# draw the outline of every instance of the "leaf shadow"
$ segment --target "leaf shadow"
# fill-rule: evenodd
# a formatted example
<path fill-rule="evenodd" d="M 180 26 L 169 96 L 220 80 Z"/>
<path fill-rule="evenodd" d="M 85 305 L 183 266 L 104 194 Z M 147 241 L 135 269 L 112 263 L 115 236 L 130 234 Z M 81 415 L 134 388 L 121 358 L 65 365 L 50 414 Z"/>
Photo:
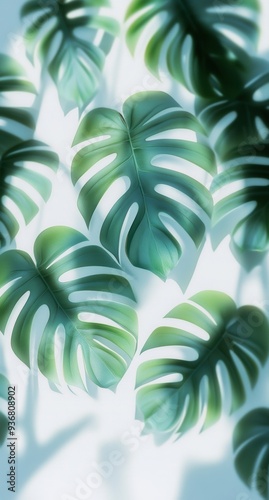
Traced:
<path fill-rule="evenodd" d="M 111 500 L 125 499 L 129 498 L 129 491 L 128 482 L 125 475 L 126 471 L 125 467 L 127 460 L 126 451 L 123 445 L 116 440 L 115 442 L 108 443 L 103 446 L 99 452 L 99 457 L 98 464 L 106 463 L 110 463 L 111 469 L 109 477 L 105 478 L 103 485 L 108 492 L 107 498 Z M 110 458 L 114 455 L 118 457 L 118 461 L 116 465 L 111 464 Z"/>
<path fill-rule="evenodd" d="M 66 427 L 58 433 L 55 434 L 44 443 L 40 443 L 37 436 L 36 427 L 38 403 L 38 377 L 31 373 L 27 390 L 23 414 L 19 419 L 19 427 L 23 429 L 26 442 L 26 446 L 23 452 L 18 457 L 20 465 L 19 487 L 21 491 L 24 488 L 32 476 L 49 460 L 66 445 L 88 426 L 94 424 L 94 418 L 91 416 L 84 418 Z"/>
<path fill-rule="evenodd" d="M 233 464 L 233 456 L 232 455 L 217 463 L 210 463 L 206 465 L 201 465 L 201 464 L 191 467 L 185 476 L 183 485 L 176 500 L 193 500 L 198 498 L 210 500 L 228 500 L 258 500 L 258 497 L 250 495 L 248 490 L 239 479 L 236 474 Z"/>

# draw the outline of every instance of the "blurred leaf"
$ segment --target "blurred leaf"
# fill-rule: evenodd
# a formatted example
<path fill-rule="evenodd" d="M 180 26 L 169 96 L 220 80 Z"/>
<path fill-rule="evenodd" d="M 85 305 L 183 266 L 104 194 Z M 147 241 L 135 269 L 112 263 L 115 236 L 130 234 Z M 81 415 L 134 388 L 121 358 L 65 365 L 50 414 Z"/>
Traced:
<path fill-rule="evenodd" d="M 268 322 L 262 311 L 252 306 L 245 306 L 238 309 L 232 299 L 222 292 L 204 291 L 195 295 L 187 302 L 175 307 L 165 318 L 164 325 L 152 332 L 142 351 L 152 351 L 150 360 L 143 362 L 138 369 L 137 376 L 137 416 L 145 421 L 146 429 L 156 432 L 174 432 L 182 434 L 198 423 L 203 416 L 203 430 L 215 423 L 221 416 L 225 396 L 223 389 L 226 377 L 231 389 L 231 412 L 236 411 L 246 400 L 245 374 L 252 387 L 256 384 L 259 373 L 259 364 L 265 365 L 269 352 Z M 162 351 L 170 345 L 170 357 L 163 357 Z M 216 368 L 221 364 L 225 367 L 226 376 Z"/>
<path fill-rule="evenodd" d="M 25 34 L 25 41 L 28 55 L 33 62 L 38 55 L 42 65 L 48 65 L 49 72 L 57 88 L 61 105 L 65 113 L 78 106 L 81 112 L 91 101 L 98 90 L 100 75 L 104 65 L 105 57 L 109 52 L 118 29 L 117 22 L 109 17 L 99 14 L 99 9 L 110 5 L 109 0 L 69 0 L 38 2 L 30 0 L 22 7 L 21 14 L 24 22 L 28 24 Z"/>
<path fill-rule="evenodd" d="M 243 482 L 249 487 L 257 491 L 259 495 L 265 499 L 268 499 L 269 491 L 269 408 L 258 408 L 250 412 L 241 419 L 235 428 L 234 435 L 235 466 L 238 473 Z"/>
<path fill-rule="evenodd" d="M 6 438 L 8 429 L 7 411 L 7 407 L 6 409 L 6 413 L 4 413 L 0 410 L 0 446 L 2 446 Z M 7 401 L 8 391 L 8 381 L 4 375 L 0 374 L 0 402 L 3 398 L 3 400 Z"/>
<path fill-rule="evenodd" d="M 15 204 L 21 213 L 27 225 L 38 212 L 39 207 L 36 201 L 32 197 L 32 193 L 28 192 L 28 188 L 33 189 L 38 196 L 46 202 L 51 194 L 51 182 L 47 175 L 50 171 L 56 171 L 58 166 L 58 157 L 49 147 L 41 142 L 34 140 L 29 140 L 18 144 L 14 147 L 5 152 L 0 160 L 0 222 L 11 240 L 15 237 L 19 229 L 19 224 L 14 213 L 4 202 L 5 198 Z M 0 232 L 0 245 L 5 244 L 6 238 L 3 232 Z"/>
<path fill-rule="evenodd" d="M 255 206 L 247 216 L 242 216 L 241 220 L 234 225 L 232 232 L 232 239 L 235 246 L 239 252 L 239 256 L 247 252 L 256 252 L 260 253 L 268 251 L 269 247 L 269 143 L 266 141 L 242 146 L 239 150 L 231 151 L 230 155 L 231 157 L 224 166 L 224 171 L 217 176 L 212 183 L 211 190 L 213 195 L 217 195 L 219 190 L 223 190 L 222 195 L 215 204 L 212 219 L 213 225 L 220 225 L 226 217 L 235 210 L 240 210 L 246 204 L 250 202 L 255 202 Z M 228 189 L 234 186 L 238 186 L 232 192 Z"/>
<path fill-rule="evenodd" d="M 258 35 L 258 22 L 259 2 L 255 0 L 248 0 L 243 3 L 243 10 L 241 0 L 222 0 L 214 2 L 210 0 L 133 0 L 128 9 L 126 19 L 131 20 L 127 33 L 127 44 L 133 53 L 145 28 L 148 27 L 149 41 L 146 46 L 145 55 L 145 60 L 148 67 L 158 77 L 162 56 L 166 54 L 166 62 L 170 74 L 192 92 L 205 97 L 210 97 L 222 94 L 227 95 L 233 95 L 241 85 L 244 78 L 244 74 L 249 65 L 250 60 L 249 56 L 256 46 Z"/>
<path fill-rule="evenodd" d="M 28 93 L 35 94 L 35 89 L 33 85 L 26 76 L 24 69 L 20 66 L 16 60 L 5 54 L 0 54 L 0 93 L 1 97 L 0 108 L 0 157 L 7 150 L 23 139 L 27 139 L 32 136 L 35 125 L 33 118 L 30 113 L 26 108 L 15 108 L 6 103 L 4 97 L 16 92 Z"/>
<path fill-rule="evenodd" d="M 123 302 L 123 298 L 134 299 L 132 289 L 116 263 L 103 249 L 90 245 L 85 236 L 73 229 L 66 227 L 52 227 L 42 232 L 36 240 L 34 248 L 35 262 L 24 252 L 17 250 L 10 250 L 0 255 L 0 287 L 7 287 L 0 297 L 0 328 L 4 333 L 8 321 L 20 299 L 27 297 L 26 301 L 16 316 L 11 339 L 14 352 L 25 364 L 30 365 L 31 344 L 36 334 L 32 327 L 33 320 L 40 307 L 45 305 L 49 313 L 49 317 L 43 329 L 38 349 L 38 365 L 43 374 L 52 381 L 58 382 L 57 362 L 62 364 L 61 370 L 67 383 L 84 388 L 80 370 L 84 368 L 79 365 L 78 350 L 81 352 L 86 373 L 100 387 L 114 387 L 123 376 L 136 350 L 136 315 L 132 308 Z M 61 324 L 65 329 L 64 339 L 60 342 L 57 336 L 57 331 Z M 78 301 L 72 296 L 78 292 L 83 292 L 87 294 L 84 301 Z M 81 318 L 83 312 L 91 315 L 90 320 Z M 66 281 L 61 278 L 67 273 Z M 106 318 L 110 320 L 108 324 Z"/>
<path fill-rule="evenodd" d="M 246 146 L 259 143 L 267 138 L 269 131 L 269 79 L 268 62 L 260 59 L 252 59 L 250 68 L 248 72 L 247 78 L 242 89 L 237 88 L 237 95 L 230 99 L 217 98 L 215 99 L 204 99 L 198 98 L 196 102 L 196 110 L 207 132 L 211 133 L 214 129 L 216 138 L 214 145 L 215 150 L 219 157 L 222 163 L 231 157 L 231 151 L 239 151 Z"/>
<path fill-rule="evenodd" d="M 255 202 L 255 206 L 247 217 L 243 216 L 239 222 L 234 224 L 232 232 L 232 239 L 239 257 L 243 258 L 246 252 L 266 252 L 269 247 L 269 225 L 268 221 L 269 185 L 269 81 L 268 62 L 260 59 L 254 59 L 246 82 L 243 90 L 239 91 L 237 96 L 232 99 L 198 99 L 196 103 L 196 109 L 203 124 L 208 133 L 212 133 L 215 150 L 221 163 L 221 170 L 219 174 L 213 181 L 211 189 L 214 198 L 216 199 L 213 214 L 213 225 L 217 225 L 233 211 L 242 208 L 246 203 Z"/>

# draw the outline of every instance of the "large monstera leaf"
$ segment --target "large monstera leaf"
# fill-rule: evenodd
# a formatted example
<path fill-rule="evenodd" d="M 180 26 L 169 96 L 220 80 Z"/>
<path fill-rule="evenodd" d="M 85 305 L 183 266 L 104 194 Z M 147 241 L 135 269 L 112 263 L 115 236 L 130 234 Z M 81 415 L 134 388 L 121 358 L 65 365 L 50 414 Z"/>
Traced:
<path fill-rule="evenodd" d="M 8 429 L 7 410 L 5 413 L 1 411 L 0 412 L 0 446 L 2 446 L 6 437 Z M 4 375 L 0 374 L 0 400 L 7 401 L 8 393 L 8 381 Z"/>
<path fill-rule="evenodd" d="M 119 259 L 120 239 L 122 230 L 126 217 L 132 206 L 136 203 L 137 211 L 126 238 L 125 246 L 128 257 L 134 266 L 152 271 L 163 279 L 177 263 L 181 254 L 181 248 L 177 236 L 165 223 L 161 217 L 166 215 L 186 232 L 198 247 L 204 237 L 205 227 L 202 214 L 211 215 L 212 205 L 211 195 L 206 187 L 192 177 L 192 168 L 199 166 L 202 173 L 215 173 L 215 165 L 213 153 L 203 142 L 199 143 L 194 139 L 175 138 L 173 132 L 189 131 L 203 135 L 203 130 L 195 118 L 183 110 L 173 98 L 163 92 L 142 92 L 131 97 L 124 103 L 123 114 L 111 109 L 96 109 L 87 114 L 82 120 L 74 141 L 74 146 L 89 140 L 88 145 L 82 144 L 81 149 L 75 156 L 72 166 L 72 180 L 80 188 L 78 205 L 87 225 L 91 222 L 92 217 L 100 202 L 111 186 L 119 179 L 128 178 L 129 185 L 120 197 L 116 195 L 111 211 L 104 217 L 100 233 L 101 243 Z M 178 194 L 183 194 L 188 197 L 188 204 L 170 197 L 168 192 L 160 191 L 159 187 L 171 188 Z M 165 168 L 157 163 L 160 156 L 165 157 Z M 105 165 L 96 170 L 95 166 L 105 160 Z"/>
<path fill-rule="evenodd" d="M 224 401 L 223 386 L 229 381 L 231 396 L 231 411 L 238 409 L 244 402 L 246 397 L 245 374 L 253 387 L 256 383 L 259 372 L 259 364 L 264 364 L 268 356 L 269 350 L 268 322 L 261 310 L 250 306 L 244 306 L 237 309 L 235 303 L 224 292 L 206 291 L 194 295 L 190 300 L 177 306 L 165 317 L 164 324 L 153 332 L 143 348 L 143 356 L 151 357 L 140 365 L 137 374 L 137 384 L 139 388 L 137 396 L 137 415 L 144 420 L 148 431 L 169 433 L 174 432 L 182 434 L 198 423 L 203 414 L 203 428 L 207 428 L 218 420 L 221 415 Z M 226 375 L 219 369 L 221 365 L 225 367 Z M 167 357 L 167 347 L 171 348 Z"/>
<path fill-rule="evenodd" d="M 197 111 L 207 131 L 212 132 L 215 139 L 215 149 L 220 159 L 222 170 L 212 183 L 211 190 L 216 201 L 213 213 L 213 225 L 217 225 L 234 210 L 240 208 L 246 203 L 255 201 L 255 206 L 248 217 L 243 216 L 241 220 L 235 225 L 232 231 L 233 242 L 240 252 L 247 251 L 263 252 L 268 250 L 269 246 L 268 204 L 269 194 L 269 146 L 268 142 L 269 120 L 269 74 L 267 70 L 267 64 L 260 60 L 256 60 L 253 65 L 257 70 L 257 75 L 253 74 L 249 79 L 244 88 L 233 100 L 219 99 L 212 101 L 200 99 L 197 102 Z"/>
<path fill-rule="evenodd" d="M 250 412 L 241 419 L 235 428 L 233 441 L 235 453 L 235 466 L 238 473 L 243 482 L 252 489 L 257 491 L 263 499 L 268 499 L 269 491 L 269 408 L 258 408 Z"/>
<path fill-rule="evenodd" d="M 51 193 L 52 185 L 49 176 L 51 172 L 56 172 L 58 165 L 58 157 L 49 147 L 41 142 L 34 140 L 29 140 L 18 144 L 4 153 L 0 161 L 0 222 L 2 227 L 0 229 L 0 245 L 4 244 L 15 237 L 20 227 L 20 225 L 16 217 L 16 211 L 13 213 L 13 205 L 19 211 L 23 217 L 27 225 L 39 211 L 39 201 L 36 197 L 42 201 L 47 201 Z"/>
<path fill-rule="evenodd" d="M 28 25 L 24 35 L 28 54 L 32 61 L 38 56 L 42 65 L 47 64 L 49 72 L 57 87 L 61 104 L 65 112 L 77 106 L 82 110 L 93 98 L 98 89 L 100 74 L 104 64 L 106 55 L 110 50 L 114 37 L 117 32 L 117 25 L 116 21 L 99 13 L 99 9 L 110 6 L 109 0 L 53 0 L 46 2 L 38 2 L 30 0 L 22 8 L 21 14 L 24 21 Z"/>
<path fill-rule="evenodd" d="M 4 54 L 0 54 L 0 138 L 0 157 L 8 149 L 12 147 L 23 139 L 27 139 L 32 136 L 34 127 L 35 126 L 33 118 L 30 113 L 26 108 L 11 107 L 6 101 L 5 96 L 9 95 L 14 92 L 35 94 L 35 89 L 33 85 L 27 77 L 23 68 L 13 59 L 9 56 Z"/>
<path fill-rule="evenodd" d="M 194 93 L 206 97 L 211 97 L 215 95 L 232 95 L 242 83 L 245 71 L 249 64 L 248 54 L 253 50 L 256 44 L 258 32 L 257 16 L 259 5 L 257 0 L 249 0 L 245 2 L 243 11 L 241 0 L 224 0 L 214 3 L 210 0 L 133 0 L 127 12 L 127 20 L 131 19 L 127 34 L 127 43 L 133 52 L 144 30 L 148 25 L 150 39 L 146 47 L 145 56 L 146 64 L 153 73 L 158 75 L 163 53 L 165 52 L 167 66 L 171 75 Z"/>
<path fill-rule="evenodd" d="M 15 316 L 11 340 L 14 352 L 25 364 L 30 365 L 31 346 L 38 333 L 40 339 L 38 347 L 38 365 L 43 374 L 57 384 L 58 374 L 62 372 L 67 384 L 84 387 L 83 372 L 95 383 L 103 387 L 114 387 L 124 374 L 136 350 L 136 315 L 128 302 L 133 303 L 134 296 L 131 287 L 120 271 L 119 265 L 101 247 L 91 246 L 85 236 L 73 229 L 61 226 L 47 229 L 38 236 L 34 246 L 35 261 L 23 251 L 11 250 L 0 255 L 0 284 L 1 288 L 0 307 L 0 328 L 3 333 L 6 329 L 7 323 L 19 301 L 24 300 Z M 49 316 L 43 325 L 40 319 L 38 332 L 33 330 L 33 321 L 41 306 L 45 306 Z M 64 330 L 64 336 L 62 340 L 58 337 L 60 325 Z M 82 366 L 78 359 L 79 350 L 83 359 Z"/>

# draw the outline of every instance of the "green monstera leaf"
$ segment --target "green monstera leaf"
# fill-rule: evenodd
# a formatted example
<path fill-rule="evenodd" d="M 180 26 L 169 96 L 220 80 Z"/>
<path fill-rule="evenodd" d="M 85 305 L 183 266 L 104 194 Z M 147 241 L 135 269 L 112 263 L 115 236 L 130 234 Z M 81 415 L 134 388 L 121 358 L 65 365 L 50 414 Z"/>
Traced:
<path fill-rule="evenodd" d="M 165 51 L 167 67 L 171 75 L 193 93 L 206 97 L 210 97 L 218 95 L 232 95 L 242 83 L 246 69 L 249 65 L 249 59 L 248 54 L 255 48 L 258 35 L 257 15 L 259 10 L 259 4 L 257 0 L 249 0 L 245 2 L 242 10 L 242 0 L 222 0 L 214 2 L 206 0 L 133 0 L 128 9 L 126 17 L 130 21 L 127 33 L 127 43 L 133 52 L 145 28 L 148 27 L 150 39 L 145 49 L 145 60 L 148 67 L 154 74 L 158 75 L 162 56 Z"/>
<path fill-rule="evenodd" d="M 7 412 L 7 410 L 5 414 L 4 412 L 0 411 L 0 446 L 2 446 L 4 442 L 7 435 L 8 427 Z M 1 374 L 0 375 L 0 401 L 2 400 L 7 401 L 8 391 L 8 381 L 6 377 Z"/>
<path fill-rule="evenodd" d="M 232 299 L 222 292 L 204 291 L 193 296 L 188 301 L 177 306 L 165 317 L 164 324 L 151 334 L 143 349 L 143 355 L 151 358 L 141 363 L 137 373 L 137 416 L 145 421 L 146 430 L 161 433 L 169 433 L 174 432 L 182 434 L 203 419 L 203 430 L 216 422 L 221 415 L 225 398 L 223 387 L 229 381 L 231 397 L 230 409 L 232 413 L 243 404 L 246 398 L 245 375 L 253 387 L 257 381 L 259 372 L 259 364 L 264 364 L 269 354 L 268 322 L 262 311 L 253 306 L 244 306 L 237 309 Z M 220 367 L 225 367 L 226 375 Z M 170 348 L 168 357 L 166 348 Z M 245 374 L 241 373 L 243 366 Z"/>
<path fill-rule="evenodd" d="M 41 200 L 47 201 L 51 193 L 52 185 L 49 176 L 50 172 L 56 172 L 58 165 L 58 157 L 49 147 L 41 142 L 34 140 L 29 140 L 18 144 L 4 153 L 0 160 L 0 245 L 4 244 L 9 240 L 15 237 L 20 227 L 20 225 L 16 217 L 16 212 L 12 211 L 13 205 L 21 213 L 27 225 L 38 212 L 39 208 L 36 196 Z M 33 192 L 36 194 L 33 198 Z"/>
<path fill-rule="evenodd" d="M 231 157 L 231 151 L 240 150 L 245 146 L 257 145 L 268 136 L 269 128 L 269 81 L 268 62 L 258 59 L 253 59 L 251 65 L 246 81 L 242 89 L 237 88 L 237 95 L 230 99 L 224 99 L 220 98 L 212 99 L 204 99 L 198 98 L 196 102 L 196 111 L 199 117 L 208 133 L 214 132 L 213 137 L 215 149 L 222 163 Z"/>
<path fill-rule="evenodd" d="M 253 490 L 256 490 L 263 499 L 268 499 L 269 493 L 269 408 L 258 408 L 250 412 L 240 420 L 235 429 L 233 443 L 235 454 L 235 467 L 240 477 L 245 484 Z"/>
<path fill-rule="evenodd" d="M 136 350 L 136 315 L 130 304 L 124 303 L 128 300 L 133 302 L 134 297 L 131 287 L 121 272 L 119 267 L 106 251 L 96 246 L 91 246 L 85 236 L 73 229 L 61 226 L 47 229 L 37 237 L 34 247 L 35 262 L 26 252 L 11 249 L 0 256 L 0 328 L 3 333 L 6 329 L 7 323 L 19 301 L 24 300 L 15 316 L 11 339 L 14 352 L 25 364 L 30 365 L 31 341 L 42 333 L 38 348 L 38 365 L 43 374 L 53 382 L 58 383 L 59 373 L 63 374 L 66 382 L 71 385 L 82 387 L 87 383 L 82 380 L 85 374 L 95 383 L 102 387 L 114 387 L 123 376 Z M 33 321 L 41 306 L 45 306 L 49 316 L 42 324 L 40 319 L 37 333 L 33 328 Z M 64 328 L 64 337 L 59 339 L 59 327 Z M 80 351 L 83 362 L 79 362 L 78 351 Z"/>
<path fill-rule="evenodd" d="M 93 98 L 98 89 L 101 71 L 103 68 L 106 56 L 110 50 L 118 28 L 116 21 L 107 16 L 99 14 L 99 9 L 110 6 L 109 0 L 52 0 L 41 2 L 30 0 L 22 7 L 21 15 L 27 26 L 25 33 L 25 39 L 28 55 L 33 62 L 37 55 L 43 65 L 47 65 L 49 72 L 57 87 L 62 108 L 66 112 L 78 106 L 81 111 Z"/>
<path fill-rule="evenodd" d="M 226 217 L 230 216 L 236 209 L 239 214 L 243 206 L 251 202 L 256 204 L 247 216 L 243 216 L 239 221 L 234 224 L 231 235 L 233 244 L 241 256 L 245 251 L 262 253 L 268 251 L 269 247 L 269 142 L 261 142 L 245 145 L 238 149 L 230 152 L 231 158 L 224 165 L 224 171 L 219 174 L 214 180 L 211 187 L 212 194 L 218 201 L 215 202 L 212 219 L 213 226 L 220 227 Z"/>
<path fill-rule="evenodd" d="M 181 248 L 177 235 L 161 217 L 165 215 L 177 224 L 176 230 L 183 229 L 199 248 L 205 233 L 203 215 L 210 216 L 212 208 L 212 199 L 205 185 L 191 177 L 191 170 L 199 166 L 202 174 L 215 173 L 214 154 L 204 143 L 203 130 L 195 118 L 183 110 L 173 98 L 162 92 L 142 92 L 131 97 L 124 103 L 123 114 L 111 109 L 102 108 L 93 110 L 84 117 L 80 125 L 74 141 L 74 146 L 83 143 L 72 164 L 72 180 L 79 190 L 78 206 L 87 224 L 89 224 L 103 197 L 117 180 L 128 178 L 124 194 L 114 196 L 113 206 L 102 222 L 100 237 L 101 243 L 119 259 L 120 238 L 126 217 L 132 207 L 136 204 L 137 212 L 132 223 L 127 232 L 125 246 L 127 255 L 133 265 L 151 271 L 164 279 L 177 263 L 181 254 Z M 195 138 L 175 138 L 174 132 L 180 134 L 186 130 L 202 136 L 202 140 L 197 143 Z M 169 192 L 161 189 L 172 189 L 175 197 L 183 194 L 189 201 L 172 198 Z M 165 167 L 158 165 L 158 157 L 165 158 Z M 105 162 L 100 169 L 95 169 L 101 162 Z M 85 147 L 85 140 L 89 142 Z"/>
<path fill-rule="evenodd" d="M 269 80 L 268 65 L 262 60 L 255 60 L 250 71 L 251 75 L 244 87 L 233 100 L 223 99 L 208 100 L 204 99 L 198 99 L 196 105 L 197 112 L 207 131 L 212 134 L 212 139 L 221 164 L 221 171 L 212 183 L 211 190 L 215 201 L 212 221 L 214 226 L 222 224 L 224 219 L 237 209 L 241 209 L 243 205 L 250 202 L 255 203 L 250 215 L 242 217 L 232 228 L 232 240 L 240 255 L 245 251 L 256 252 L 266 252 L 269 247 L 268 203 L 269 197 L 269 143 L 268 139 L 269 125 Z"/>
<path fill-rule="evenodd" d="M 33 118 L 30 113 L 26 108 L 11 107 L 5 98 L 15 92 L 35 94 L 35 89 L 33 85 L 27 77 L 24 70 L 14 59 L 9 56 L 4 54 L 0 54 L 0 157 L 7 150 L 12 147 L 17 143 L 24 139 L 29 139 L 32 135 L 35 124 Z"/>

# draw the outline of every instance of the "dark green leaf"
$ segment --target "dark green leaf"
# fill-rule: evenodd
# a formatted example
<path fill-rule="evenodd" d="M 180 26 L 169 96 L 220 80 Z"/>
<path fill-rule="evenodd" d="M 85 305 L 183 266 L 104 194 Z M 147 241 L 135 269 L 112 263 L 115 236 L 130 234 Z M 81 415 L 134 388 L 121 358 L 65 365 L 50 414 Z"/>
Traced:
<path fill-rule="evenodd" d="M 243 12 L 241 0 L 221 0 L 214 3 L 210 0 L 133 0 L 127 12 L 126 18 L 131 20 L 127 33 L 127 43 L 133 52 L 145 28 L 154 21 L 149 32 L 150 39 L 146 47 L 145 56 L 146 64 L 153 73 L 158 75 L 163 53 L 165 52 L 167 66 L 171 75 L 193 92 L 204 97 L 218 95 L 233 95 L 244 79 L 244 74 L 250 62 L 248 55 L 256 46 L 258 32 L 257 15 L 259 11 L 259 4 L 257 0 L 249 0 L 245 3 Z"/>
<path fill-rule="evenodd" d="M 1 411 L 0 412 L 0 446 L 2 446 L 6 438 L 8 429 L 7 411 L 7 407 L 5 413 Z M 8 380 L 2 375 L 0 375 L 0 401 L 2 400 L 7 401 L 8 391 Z"/>
<path fill-rule="evenodd" d="M 257 491 L 259 495 L 265 499 L 268 499 L 269 493 L 269 408 L 259 408 L 250 412 L 241 419 L 235 428 L 234 435 L 235 467 L 238 473 L 243 482 L 249 487 Z"/>
<path fill-rule="evenodd" d="M 223 219 L 230 215 L 235 209 L 239 215 L 239 209 L 249 202 L 255 202 L 255 206 L 247 217 L 244 214 L 239 222 L 235 223 L 232 232 L 232 239 L 240 258 L 247 252 L 266 252 L 269 247 L 269 225 L 268 221 L 269 209 L 269 143 L 268 139 L 269 125 L 269 74 L 267 61 L 255 59 L 249 71 L 249 76 L 243 90 L 239 90 L 238 95 L 231 100 L 227 99 L 198 99 L 196 105 L 197 112 L 207 131 L 212 134 L 213 143 L 221 163 L 221 169 L 219 174 L 212 183 L 211 191 L 216 200 L 213 213 L 213 225 L 223 224 Z"/>
<path fill-rule="evenodd" d="M 250 147 L 262 141 L 267 137 L 269 130 L 269 81 L 268 62 L 260 59 L 253 59 L 243 89 L 237 88 L 237 95 L 230 99 L 197 99 L 196 106 L 196 110 L 204 126 L 208 133 L 214 131 L 215 138 L 214 147 L 222 163 L 231 157 L 231 151 L 239 151 L 246 146 Z"/>
<path fill-rule="evenodd" d="M 224 219 L 234 211 L 239 211 L 246 203 L 255 202 L 255 206 L 247 216 L 242 216 L 241 220 L 234 225 L 232 232 L 232 240 L 240 255 L 246 251 L 262 253 L 268 251 L 269 247 L 269 143 L 266 141 L 259 142 L 241 146 L 241 148 L 230 152 L 230 158 L 224 165 L 224 171 L 219 174 L 213 181 L 211 189 L 213 195 L 219 195 L 219 190 L 223 191 L 214 207 L 212 221 L 214 225 L 222 224 Z M 231 192 L 230 188 L 234 186 L 238 187 Z"/>

